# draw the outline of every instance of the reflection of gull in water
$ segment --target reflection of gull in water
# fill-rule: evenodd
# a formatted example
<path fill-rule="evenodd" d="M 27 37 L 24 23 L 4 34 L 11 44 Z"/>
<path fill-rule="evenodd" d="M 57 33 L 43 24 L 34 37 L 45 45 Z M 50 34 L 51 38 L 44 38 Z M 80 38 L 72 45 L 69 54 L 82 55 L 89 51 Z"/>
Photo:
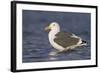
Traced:
<path fill-rule="evenodd" d="M 66 51 L 70 49 L 73 49 L 79 46 L 86 45 L 86 41 L 83 40 L 79 37 L 72 33 L 65 32 L 61 32 L 60 29 L 60 27 L 58 23 L 56 22 L 52 22 L 51 24 L 46 27 L 45 28 L 46 31 L 50 31 L 49 32 L 48 36 L 50 44 L 51 44 L 56 50 L 57 48 L 57 52 L 55 52 L 51 52 L 50 55 L 53 55 L 58 54 L 56 53 L 59 52 Z"/>
<path fill-rule="evenodd" d="M 58 58 L 54 57 L 51 57 L 48 59 L 52 60 L 56 60 Z"/>

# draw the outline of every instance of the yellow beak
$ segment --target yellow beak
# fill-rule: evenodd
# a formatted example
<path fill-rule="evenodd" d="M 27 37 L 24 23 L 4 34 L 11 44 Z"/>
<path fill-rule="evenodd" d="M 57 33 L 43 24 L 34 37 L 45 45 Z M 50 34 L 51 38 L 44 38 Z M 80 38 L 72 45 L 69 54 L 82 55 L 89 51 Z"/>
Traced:
<path fill-rule="evenodd" d="M 44 30 L 48 32 L 52 29 L 50 28 L 52 27 L 48 26 L 47 27 L 46 26 Z"/>

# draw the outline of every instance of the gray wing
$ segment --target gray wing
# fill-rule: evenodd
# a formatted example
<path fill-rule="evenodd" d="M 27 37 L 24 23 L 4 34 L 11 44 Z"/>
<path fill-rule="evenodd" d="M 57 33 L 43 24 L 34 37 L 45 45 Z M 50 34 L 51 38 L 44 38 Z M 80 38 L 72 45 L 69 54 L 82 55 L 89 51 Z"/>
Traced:
<path fill-rule="evenodd" d="M 56 34 L 56 38 L 54 39 L 54 43 L 55 42 L 65 48 L 69 46 L 77 44 L 79 41 L 79 39 L 78 38 L 70 37 L 74 34 L 63 32 L 58 32 L 60 33 Z"/>
<path fill-rule="evenodd" d="M 61 37 L 63 36 L 64 37 L 70 37 L 74 34 L 67 32 L 59 32 L 54 36 Z"/>

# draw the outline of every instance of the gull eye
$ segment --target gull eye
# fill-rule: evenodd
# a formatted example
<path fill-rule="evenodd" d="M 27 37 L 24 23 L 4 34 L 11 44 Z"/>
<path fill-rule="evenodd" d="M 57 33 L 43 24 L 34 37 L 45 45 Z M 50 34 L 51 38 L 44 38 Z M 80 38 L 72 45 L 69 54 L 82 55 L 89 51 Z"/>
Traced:
<path fill-rule="evenodd" d="M 55 26 L 55 24 L 52 25 Z"/>

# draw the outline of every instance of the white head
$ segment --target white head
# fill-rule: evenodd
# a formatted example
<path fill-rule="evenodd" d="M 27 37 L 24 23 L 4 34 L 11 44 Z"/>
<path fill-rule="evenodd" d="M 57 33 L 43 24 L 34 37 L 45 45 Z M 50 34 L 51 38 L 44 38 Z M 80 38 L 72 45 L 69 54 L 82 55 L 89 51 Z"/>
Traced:
<path fill-rule="evenodd" d="M 54 31 L 58 31 L 59 32 L 60 31 L 60 27 L 58 23 L 57 22 L 53 22 L 44 28 L 46 29 L 44 30 L 49 31 L 47 30 Z"/>

